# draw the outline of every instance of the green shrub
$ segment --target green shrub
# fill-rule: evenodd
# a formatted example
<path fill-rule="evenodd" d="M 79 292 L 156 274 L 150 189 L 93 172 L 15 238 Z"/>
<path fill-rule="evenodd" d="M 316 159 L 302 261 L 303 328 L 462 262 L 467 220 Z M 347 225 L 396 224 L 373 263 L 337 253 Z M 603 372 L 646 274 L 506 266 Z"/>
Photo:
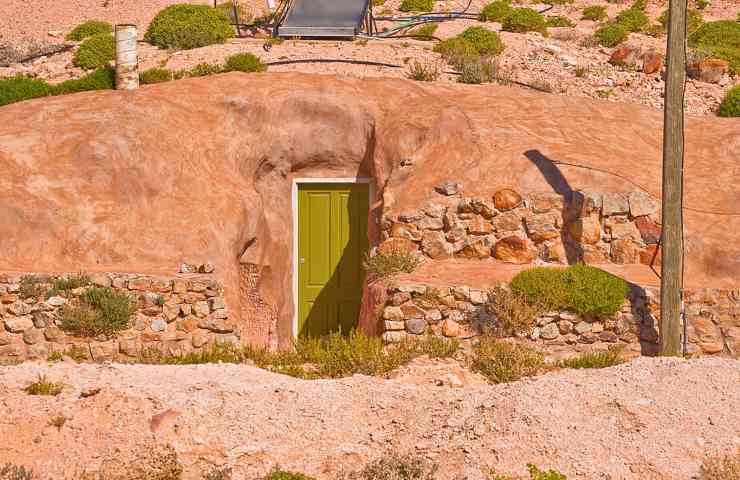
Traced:
<path fill-rule="evenodd" d="M 427 23 L 409 31 L 409 35 L 419 36 L 421 40 L 431 39 L 436 31 L 438 27 L 437 23 L 430 22 L 432 23 Z M 426 36 L 428 38 L 422 38 Z"/>
<path fill-rule="evenodd" d="M 314 480 L 314 478 L 300 473 L 291 472 L 283 470 L 275 466 L 268 474 L 263 480 Z"/>
<path fill-rule="evenodd" d="M 515 381 L 525 377 L 537 375 L 545 369 L 544 355 L 531 348 L 523 345 L 498 340 L 489 336 L 483 336 L 474 348 L 471 363 L 471 368 L 485 376 L 491 383 L 505 383 Z"/>
<path fill-rule="evenodd" d="M 71 79 L 56 85 L 52 86 L 52 91 L 54 95 L 58 95 L 74 93 L 86 91 L 99 90 L 109 90 L 115 88 L 115 70 L 110 67 L 105 68 L 101 68 L 78 79 Z"/>
<path fill-rule="evenodd" d="M 494 56 L 499 54 L 503 51 L 505 47 L 499 35 L 495 32 L 482 27 L 469 27 L 462 32 L 459 36 L 462 40 L 466 41 L 481 55 L 490 55 Z"/>
<path fill-rule="evenodd" d="M 146 41 L 161 48 L 176 49 L 191 49 L 219 43 L 224 43 L 226 39 L 233 37 L 234 33 L 228 16 L 220 10 L 204 5 L 176 4 L 167 7 L 158 13 L 149 25 L 144 37 Z"/>
<path fill-rule="evenodd" d="M 605 20 L 608 18 L 607 14 L 606 7 L 602 6 L 592 5 L 584 8 L 582 12 L 582 19 L 585 20 L 597 21 L 597 22 Z"/>
<path fill-rule="evenodd" d="M 347 478 L 349 480 L 434 480 L 438 465 L 420 456 L 412 455 L 400 455 L 396 453 L 391 453 L 367 464 L 364 468 L 359 471 L 351 473 Z"/>
<path fill-rule="evenodd" d="M 542 3 L 545 3 L 551 5 L 562 5 L 569 4 L 573 3 L 573 0 L 546 0 Z"/>
<path fill-rule="evenodd" d="M 56 278 L 52 281 L 52 288 L 46 292 L 46 297 L 49 298 L 61 294 L 65 295 L 67 297 L 71 297 L 71 291 L 78 288 L 90 285 L 91 281 L 90 277 L 81 272 L 80 273 Z"/>
<path fill-rule="evenodd" d="M 646 14 L 641 9 L 629 8 L 619 13 L 616 18 L 616 22 L 623 27 L 629 32 L 639 32 L 649 25 L 650 21 Z"/>
<path fill-rule="evenodd" d="M 542 471 L 538 469 L 535 465 L 531 464 L 527 464 L 527 468 L 530 475 L 530 480 L 567 480 L 566 476 L 555 470 L 551 469 L 546 471 Z"/>
<path fill-rule="evenodd" d="M 599 44 L 605 47 L 614 47 L 625 41 L 629 35 L 627 31 L 621 24 L 607 24 L 598 29 L 594 34 L 596 39 Z"/>
<path fill-rule="evenodd" d="M 173 80 L 174 76 L 173 72 L 171 70 L 164 68 L 151 68 L 140 73 L 139 80 L 141 84 L 154 84 L 167 82 Z"/>
<path fill-rule="evenodd" d="M 266 68 L 261 61 L 260 58 L 250 53 L 241 53 L 229 56 L 222 71 L 229 72 L 237 71 L 249 73 L 254 72 L 264 72 Z"/>
<path fill-rule="evenodd" d="M 687 14 L 687 32 L 689 35 L 696 31 L 704 22 L 703 14 L 698 10 L 694 9 L 688 9 Z M 668 24 L 668 10 L 664 10 L 661 14 L 657 19 L 663 30 L 667 30 Z"/>
<path fill-rule="evenodd" d="M 703 10 L 711 3 L 707 0 L 696 0 L 696 5 L 697 9 L 702 10 Z"/>
<path fill-rule="evenodd" d="M 497 0 L 486 5 L 482 10 L 480 16 L 480 21 L 489 21 L 502 23 L 511 12 L 513 10 L 509 0 Z"/>
<path fill-rule="evenodd" d="M 17 75 L 4 79 L 0 79 L 0 106 L 6 105 L 26 100 L 47 96 L 51 94 L 51 88 L 43 79 L 37 79 L 21 75 Z"/>
<path fill-rule="evenodd" d="M 457 36 L 449 39 L 444 40 L 436 44 L 433 50 L 438 53 L 451 65 L 459 70 L 461 69 L 464 62 L 472 58 L 476 58 L 480 56 L 475 47 L 469 42 Z"/>
<path fill-rule="evenodd" d="M 403 12 L 429 12 L 433 10 L 433 0 L 403 0 L 398 9 Z"/>
<path fill-rule="evenodd" d="M 619 311 L 625 299 L 629 293 L 629 286 L 623 279 L 597 268 L 581 264 L 569 266 L 563 273 L 568 295 L 568 309 L 580 314 L 600 318 L 612 315 Z"/>
<path fill-rule="evenodd" d="M 460 76 L 458 79 L 459 83 L 472 84 L 490 83 L 498 79 L 499 68 L 497 60 L 489 56 L 477 56 L 463 57 L 457 67 L 460 71 Z"/>
<path fill-rule="evenodd" d="M 51 382 L 45 375 L 39 375 L 36 381 L 23 388 L 25 392 L 30 395 L 53 396 L 57 396 L 62 392 L 64 385 L 60 383 Z"/>
<path fill-rule="evenodd" d="M 418 81 L 426 81 L 430 82 L 435 81 L 439 78 L 440 70 L 436 64 L 432 63 L 424 63 L 417 60 L 414 60 L 410 67 L 406 75 L 407 78 Z"/>
<path fill-rule="evenodd" d="M 530 8 L 515 8 L 505 19 L 502 27 L 504 31 L 520 33 L 529 32 L 538 32 L 544 35 L 547 33 L 545 18 L 540 13 Z"/>
<path fill-rule="evenodd" d="M 36 275 L 24 275 L 21 279 L 19 286 L 19 294 L 22 299 L 37 298 L 45 294 L 46 290 L 41 284 L 43 283 Z"/>
<path fill-rule="evenodd" d="M 722 117 L 740 117 L 740 85 L 737 85 L 727 92 L 719 108 L 718 115 Z"/>
<path fill-rule="evenodd" d="M 568 294 L 563 278 L 564 269 L 560 268 L 539 267 L 535 267 L 530 269 L 524 270 L 515 276 L 511 282 L 511 287 L 512 291 L 522 296 L 530 304 L 542 310 L 558 310 L 567 308 L 568 304 Z"/>
<path fill-rule="evenodd" d="M 410 273 L 414 271 L 420 263 L 418 255 L 403 248 L 392 248 L 387 251 L 382 251 L 378 250 L 375 255 L 367 255 L 363 263 L 365 270 L 370 274 L 373 279 L 378 279 L 388 277 L 400 273 Z"/>
<path fill-rule="evenodd" d="M 494 324 L 483 326 L 492 333 L 498 336 L 511 336 L 517 334 L 525 334 L 529 332 L 533 326 L 538 312 L 537 308 L 530 304 L 522 294 L 502 287 L 498 287 L 491 289 L 488 293 L 488 300 L 485 306 L 487 312 L 490 313 L 495 320 Z"/>
<path fill-rule="evenodd" d="M 130 318 L 136 309 L 132 300 L 126 293 L 117 291 L 110 288 L 90 288 L 82 293 L 79 300 L 79 305 L 66 305 L 62 308 L 59 326 L 67 332 L 80 336 L 93 337 L 101 334 L 111 336 L 129 327 Z"/>
<path fill-rule="evenodd" d="M 111 24 L 105 21 L 91 20 L 78 25 L 66 36 L 66 40 L 71 41 L 81 41 L 89 37 L 100 34 L 113 34 L 113 28 Z"/>
<path fill-rule="evenodd" d="M 567 309 L 582 315 L 597 317 L 605 317 L 617 313 L 629 292 L 628 284 L 622 279 L 597 268 L 585 265 L 579 264 L 570 266 L 564 269 L 559 268 L 537 267 L 520 272 L 512 279 L 511 286 L 512 290 L 522 295 L 530 304 L 545 310 Z"/>
<path fill-rule="evenodd" d="M 0 467 L 0 480 L 32 480 L 36 478 L 32 470 L 14 464 L 6 463 Z"/>
<path fill-rule="evenodd" d="M 561 361 L 559 365 L 564 368 L 579 369 L 597 369 L 611 367 L 623 363 L 622 354 L 623 346 L 611 346 L 605 351 L 599 351 L 589 352 L 576 357 L 569 358 Z"/>
<path fill-rule="evenodd" d="M 220 65 L 212 64 L 205 62 L 203 62 L 198 64 L 187 70 L 183 70 L 179 71 L 174 74 L 174 78 L 177 79 L 185 77 L 200 77 L 209 76 L 215 74 L 222 73 L 224 68 Z"/>
<path fill-rule="evenodd" d="M 115 41 L 112 35 L 103 33 L 95 35 L 85 39 L 73 56 L 73 64 L 78 67 L 88 70 L 106 67 L 115 57 Z"/>
<path fill-rule="evenodd" d="M 740 23 L 729 20 L 724 20 L 705 23 L 689 36 L 688 42 L 690 46 L 695 48 L 699 47 L 708 51 L 714 56 L 728 61 L 730 65 L 730 71 L 734 74 L 740 74 Z"/>
<path fill-rule="evenodd" d="M 575 25 L 570 19 L 564 16 L 555 16 L 551 17 L 547 17 L 546 22 L 546 27 L 574 27 Z"/>

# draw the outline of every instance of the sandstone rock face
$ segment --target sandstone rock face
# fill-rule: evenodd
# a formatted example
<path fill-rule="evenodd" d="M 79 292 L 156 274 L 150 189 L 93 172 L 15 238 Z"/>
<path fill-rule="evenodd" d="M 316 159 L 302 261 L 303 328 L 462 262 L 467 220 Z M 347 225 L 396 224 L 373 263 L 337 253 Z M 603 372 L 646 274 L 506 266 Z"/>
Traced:
<path fill-rule="evenodd" d="M 0 200 L 0 264 L 27 271 L 75 271 L 82 268 L 108 272 L 162 272 L 174 275 L 180 264 L 215 265 L 233 316 L 244 329 L 244 338 L 260 343 L 290 344 L 293 316 L 291 246 L 292 242 L 291 180 L 306 177 L 369 177 L 375 186 L 376 219 L 416 208 L 431 196 L 451 207 L 459 194 L 435 193 L 433 188 L 451 180 L 471 198 L 490 199 L 505 187 L 526 196 L 540 192 L 567 192 L 575 188 L 610 193 L 633 191 L 632 180 L 657 196 L 660 191 L 660 145 L 651 132 L 659 131 L 661 112 L 631 105 L 511 91 L 497 87 L 474 92 L 458 87 L 412 84 L 406 80 L 342 78 L 278 73 L 251 75 L 232 73 L 205 79 L 188 79 L 129 92 L 109 91 L 45 98 L 0 108 L 0 171 L 4 172 Z M 687 118 L 686 204 L 718 211 L 736 203 L 735 192 L 717 172 L 731 171 L 739 154 L 737 123 L 708 118 Z M 687 259 L 687 276 L 731 280 L 740 270 L 740 248 L 732 239 L 740 224 L 735 216 L 707 222 L 705 214 L 687 211 L 687 232 L 696 236 L 696 254 Z M 627 180 L 541 161 L 547 154 L 559 158 L 578 157 L 578 163 L 602 170 L 623 172 Z M 240 294 L 243 273 L 250 265 L 263 274 L 251 284 L 250 296 Z M 369 233 L 374 246 L 383 239 L 374 221 Z M 435 101 L 443 93 L 454 109 Z M 9 301 L 18 293 L 7 291 L 0 295 Z M 541 202 L 533 200 L 533 213 L 539 213 Z M 629 215 L 629 205 L 614 214 Z M 480 107 L 497 104 L 495 112 Z M 491 218 L 494 225 L 505 211 Z M 402 158 L 415 161 L 402 167 Z"/>
<path fill-rule="evenodd" d="M 724 75 L 728 73 L 729 69 L 729 63 L 725 60 L 713 58 L 707 58 L 699 61 L 687 66 L 687 72 L 688 76 L 699 81 L 709 83 L 719 83 Z"/>

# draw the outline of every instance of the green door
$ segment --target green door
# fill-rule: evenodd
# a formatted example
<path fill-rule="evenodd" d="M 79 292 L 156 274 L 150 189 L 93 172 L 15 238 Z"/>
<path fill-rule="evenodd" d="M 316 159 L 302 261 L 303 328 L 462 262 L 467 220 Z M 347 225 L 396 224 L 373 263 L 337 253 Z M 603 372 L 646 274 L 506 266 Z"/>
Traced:
<path fill-rule="evenodd" d="M 367 228 L 369 203 L 368 184 L 318 184 L 299 184 L 298 192 L 298 334 L 302 336 L 321 336 L 333 331 L 347 332 L 356 327 L 359 314 L 364 276 L 362 261 L 368 247 Z"/>

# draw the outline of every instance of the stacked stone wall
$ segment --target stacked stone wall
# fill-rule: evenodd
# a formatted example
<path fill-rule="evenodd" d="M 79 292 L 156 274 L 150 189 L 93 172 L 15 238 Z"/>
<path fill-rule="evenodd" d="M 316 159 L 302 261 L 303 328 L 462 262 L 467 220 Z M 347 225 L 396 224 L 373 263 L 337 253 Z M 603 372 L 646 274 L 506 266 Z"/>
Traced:
<path fill-rule="evenodd" d="M 520 340 L 532 343 L 538 347 L 553 354 L 565 356 L 594 349 L 604 349 L 612 345 L 624 345 L 631 353 L 651 355 L 658 353 L 660 307 L 657 289 L 632 286 L 631 293 L 619 312 L 607 318 L 592 318 L 565 311 L 546 312 L 536 317 L 530 329 L 517 335 Z M 399 283 L 387 287 L 387 300 L 382 309 L 383 339 L 388 343 L 398 342 L 407 337 L 426 335 L 463 339 L 471 339 L 497 326 L 497 320 L 488 307 L 489 291 L 464 285 L 441 286 L 418 283 Z M 686 310 L 687 326 L 687 353 L 694 355 L 707 355 L 724 354 L 740 358 L 740 290 L 702 289 L 687 292 Z"/>
<path fill-rule="evenodd" d="M 493 257 L 504 262 L 519 264 L 546 263 L 570 264 L 580 261 L 590 264 L 658 264 L 660 256 L 658 250 L 661 228 L 657 220 L 658 203 L 643 191 L 602 194 L 575 191 L 567 195 L 541 193 L 525 197 L 510 189 L 499 190 L 490 198 L 464 196 L 456 188 L 452 190 L 438 188 L 439 195 L 423 204 L 421 208 L 385 218 L 383 222 L 383 241 L 378 248 L 382 251 L 398 248 L 419 251 L 425 256 L 437 260 L 455 258 L 483 259 Z"/>
<path fill-rule="evenodd" d="M 55 352 L 66 353 L 71 349 L 91 360 L 136 361 L 145 351 L 156 351 L 168 354 L 183 354 L 197 350 L 215 342 L 239 342 L 241 331 L 230 318 L 221 283 L 210 275 L 191 274 L 165 277 L 132 274 L 104 273 L 91 276 L 91 286 L 106 287 L 125 292 L 131 296 L 137 309 L 130 319 L 130 327 L 110 337 L 80 338 L 64 332 L 59 325 L 61 309 L 75 301 L 86 287 L 81 287 L 66 295 L 50 290 L 55 277 L 44 275 L 33 275 L 42 291 L 39 296 L 25 296 L 22 290 L 22 280 L 27 274 L 0 275 L 0 363 L 15 363 L 29 359 L 45 359 Z"/>

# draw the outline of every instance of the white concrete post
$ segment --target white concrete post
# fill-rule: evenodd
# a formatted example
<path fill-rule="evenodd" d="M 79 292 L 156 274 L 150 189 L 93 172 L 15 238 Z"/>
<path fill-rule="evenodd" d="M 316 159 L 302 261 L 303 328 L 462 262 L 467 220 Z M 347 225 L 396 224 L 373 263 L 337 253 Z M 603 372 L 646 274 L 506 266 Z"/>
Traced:
<path fill-rule="evenodd" d="M 137 29 L 136 25 L 124 24 L 115 26 L 116 60 L 116 88 L 120 90 L 133 90 L 139 88 L 138 58 L 137 53 Z"/>

